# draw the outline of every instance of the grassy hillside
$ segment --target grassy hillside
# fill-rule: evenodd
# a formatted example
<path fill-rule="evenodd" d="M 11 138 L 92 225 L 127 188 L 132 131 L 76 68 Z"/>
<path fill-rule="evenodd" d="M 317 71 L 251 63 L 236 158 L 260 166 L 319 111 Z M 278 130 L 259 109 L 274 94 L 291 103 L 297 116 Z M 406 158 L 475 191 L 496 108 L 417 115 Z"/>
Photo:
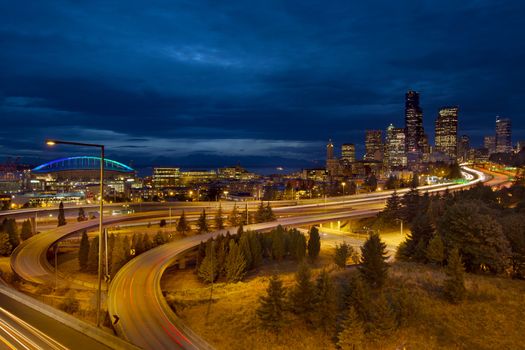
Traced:
<path fill-rule="evenodd" d="M 367 339 L 367 349 L 525 349 L 525 282 L 490 276 L 466 275 L 467 300 L 458 305 L 451 304 L 442 298 L 441 286 L 444 275 L 440 268 L 410 263 L 395 263 L 390 270 L 389 289 L 405 288 L 414 307 L 407 325 L 393 332 L 383 339 Z M 335 349 L 333 334 L 325 334 L 320 330 L 310 329 L 292 315 L 288 315 L 287 324 L 280 335 L 276 336 L 260 329 L 255 313 L 259 296 L 265 293 L 268 279 L 275 266 L 267 266 L 238 284 L 215 284 L 210 316 L 206 319 L 210 289 L 199 283 L 191 272 L 178 272 L 165 280 L 164 285 L 169 298 L 178 308 L 180 314 L 194 330 L 219 349 Z M 281 275 L 285 286 L 293 285 L 294 262 L 284 262 L 278 269 L 286 271 Z M 349 271 L 341 272 L 333 271 L 340 281 L 344 281 L 346 276 L 356 272 Z"/>

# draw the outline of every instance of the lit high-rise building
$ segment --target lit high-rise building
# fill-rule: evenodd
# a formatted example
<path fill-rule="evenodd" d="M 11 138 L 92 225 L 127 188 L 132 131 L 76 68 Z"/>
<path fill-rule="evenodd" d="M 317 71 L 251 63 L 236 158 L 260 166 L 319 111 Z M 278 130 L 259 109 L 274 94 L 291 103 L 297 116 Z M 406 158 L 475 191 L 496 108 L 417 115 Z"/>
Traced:
<path fill-rule="evenodd" d="M 386 133 L 385 152 L 384 156 L 386 165 L 390 170 L 394 167 L 405 167 L 407 164 L 406 148 L 405 131 L 403 128 L 397 128 L 390 124 L 387 129 Z"/>
<path fill-rule="evenodd" d="M 444 153 L 450 158 L 455 160 L 458 156 L 457 147 L 458 141 L 457 137 L 458 119 L 458 107 L 444 107 L 439 110 L 439 113 L 435 123 L 435 147 L 436 151 Z"/>
<path fill-rule="evenodd" d="M 412 91 L 408 91 L 405 96 L 405 123 L 406 145 L 407 153 L 422 153 L 422 143 L 424 139 L 423 116 L 423 112 L 419 103 L 419 93 Z"/>
<path fill-rule="evenodd" d="M 511 120 L 507 118 L 500 118 L 499 115 L 496 119 L 496 153 L 508 153 L 512 152 L 511 128 Z"/>
<path fill-rule="evenodd" d="M 169 168 L 165 167 L 161 168 L 157 167 L 153 169 L 153 175 L 152 179 L 154 188 L 157 189 L 172 188 L 178 186 L 180 183 L 181 175 L 180 168 Z"/>
<path fill-rule="evenodd" d="M 367 130 L 365 140 L 365 153 L 364 160 L 372 160 L 383 161 L 383 149 L 382 130 Z"/>
<path fill-rule="evenodd" d="M 348 144 L 343 144 L 341 148 L 341 153 L 342 157 L 341 158 L 344 163 L 348 165 L 354 163 L 356 159 L 355 158 L 355 145 L 350 143 L 346 143 Z"/>
<path fill-rule="evenodd" d="M 469 158 L 470 144 L 470 139 L 468 135 L 462 135 L 459 140 L 458 145 L 458 160 L 462 162 L 466 162 Z"/>
<path fill-rule="evenodd" d="M 489 155 L 495 153 L 496 151 L 496 137 L 494 136 L 485 136 L 483 142 L 483 147 L 487 149 L 489 153 Z"/>
<path fill-rule="evenodd" d="M 330 139 L 326 147 L 326 160 L 333 159 L 334 157 L 334 146 L 331 140 L 332 139 Z"/>

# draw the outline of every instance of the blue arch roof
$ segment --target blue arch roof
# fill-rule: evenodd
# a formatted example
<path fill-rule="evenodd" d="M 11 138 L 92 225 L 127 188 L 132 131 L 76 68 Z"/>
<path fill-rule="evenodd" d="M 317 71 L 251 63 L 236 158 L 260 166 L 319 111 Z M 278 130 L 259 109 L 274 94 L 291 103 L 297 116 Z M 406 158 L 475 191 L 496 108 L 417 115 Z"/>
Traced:
<path fill-rule="evenodd" d="M 49 162 L 36 167 L 31 171 L 37 173 L 46 173 L 73 170 L 96 170 L 100 169 L 100 157 L 88 156 L 77 156 L 75 157 L 70 157 L 58 159 Z M 134 172 L 134 169 L 122 163 L 105 158 L 104 161 L 104 169 L 107 171 L 114 171 L 124 173 Z"/>

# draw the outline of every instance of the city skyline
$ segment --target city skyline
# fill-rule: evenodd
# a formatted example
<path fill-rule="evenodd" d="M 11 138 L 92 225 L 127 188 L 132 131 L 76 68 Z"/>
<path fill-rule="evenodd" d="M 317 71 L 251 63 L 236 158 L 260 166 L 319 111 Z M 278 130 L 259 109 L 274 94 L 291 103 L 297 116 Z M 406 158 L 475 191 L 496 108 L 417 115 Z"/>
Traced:
<path fill-rule="evenodd" d="M 87 153 L 81 150 L 47 150 L 41 143 L 46 137 L 69 138 L 106 143 L 110 157 L 137 166 L 171 165 L 194 167 L 241 164 L 251 168 L 283 166 L 293 168 L 323 166 L 325 140 L 332 138 L 338 147 L 344 143 L 355 143 L 358 159 L 364 154 L 364 129 L 385 130 L 389 124 L 403 126 L 403 94 L 410 89 L 420 92 L 424 127 L 433 144 L 433 123 L 442 106 L 456 105 L 460 107 L 459 134 L 469 134 L 472 145 L 481 145 L 484 136 L 493 135 L 495 116 L 513 119 L 513 142 L 524 138 L 519 100 L 525 95 L 520 83 L 523 72 L 517 68 L 525 52 L 521 42 L 512 40 L 510 34 L 520 30 L 521 4 L 461 3 L 441 4 L 439 9 L 425 4 L 414 10 L 408 3 L 384 4 L 376 9 L 362 3 L 320 7 L 307 3 L 294 7 L 283 4 L 231 4 L 224 9 L 204 4 L 162 6 L 154 3 L 134 25 L 126 21 L 125 7 L 107 11 L 92 5 L 75 5 L 51 2 L 46 5 L 35 5 L 29 9 L 5 4 L 2 13 L 10 14 L 2 21 L 0 105 L 4 126 L 0 132 L 0 157 L 20 156 L 28 163 Z M 407 42 L 418 42 L 418 53 L 409 52 Z M 202 13 L 209 16 L 206 26 L 197 19 Z M 147 27 L 152 21 L 159 25 L 154 30 Z M 461 32 L 456 31 L 454 24 L 460 21 Z"/>

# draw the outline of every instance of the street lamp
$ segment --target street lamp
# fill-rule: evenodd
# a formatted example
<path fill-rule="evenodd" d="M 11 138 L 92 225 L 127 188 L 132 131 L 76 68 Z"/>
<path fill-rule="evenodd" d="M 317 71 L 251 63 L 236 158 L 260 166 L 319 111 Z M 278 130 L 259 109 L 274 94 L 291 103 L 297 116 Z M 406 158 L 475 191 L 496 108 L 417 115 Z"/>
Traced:
<path fill-rule="evenodd" d="M 346 182 L 342 182 L 341 184 L 343 189 L 343 197 L 345 194 L 345 190 Z"/>
<path fill-rule="evenodd" d="M 99 231 L 99 242 L 98 271 L 98 286 L 96 304 L 97 302 L 97 309 L 96 324 L 98 328 L 100 326 L 101 300 L 102 277 L 103 245 L 104 240 L 103 219 L 103 190 L 104 168 L 104 145 L 98 144 L 85 143 L 66 141 L 54 140 L 48 139 L 45 144 L 49 146 L 54 146 L 60 144 L 79 146 L 86 147 L 96 147 L 100 149 L 100 198 Z"/>

